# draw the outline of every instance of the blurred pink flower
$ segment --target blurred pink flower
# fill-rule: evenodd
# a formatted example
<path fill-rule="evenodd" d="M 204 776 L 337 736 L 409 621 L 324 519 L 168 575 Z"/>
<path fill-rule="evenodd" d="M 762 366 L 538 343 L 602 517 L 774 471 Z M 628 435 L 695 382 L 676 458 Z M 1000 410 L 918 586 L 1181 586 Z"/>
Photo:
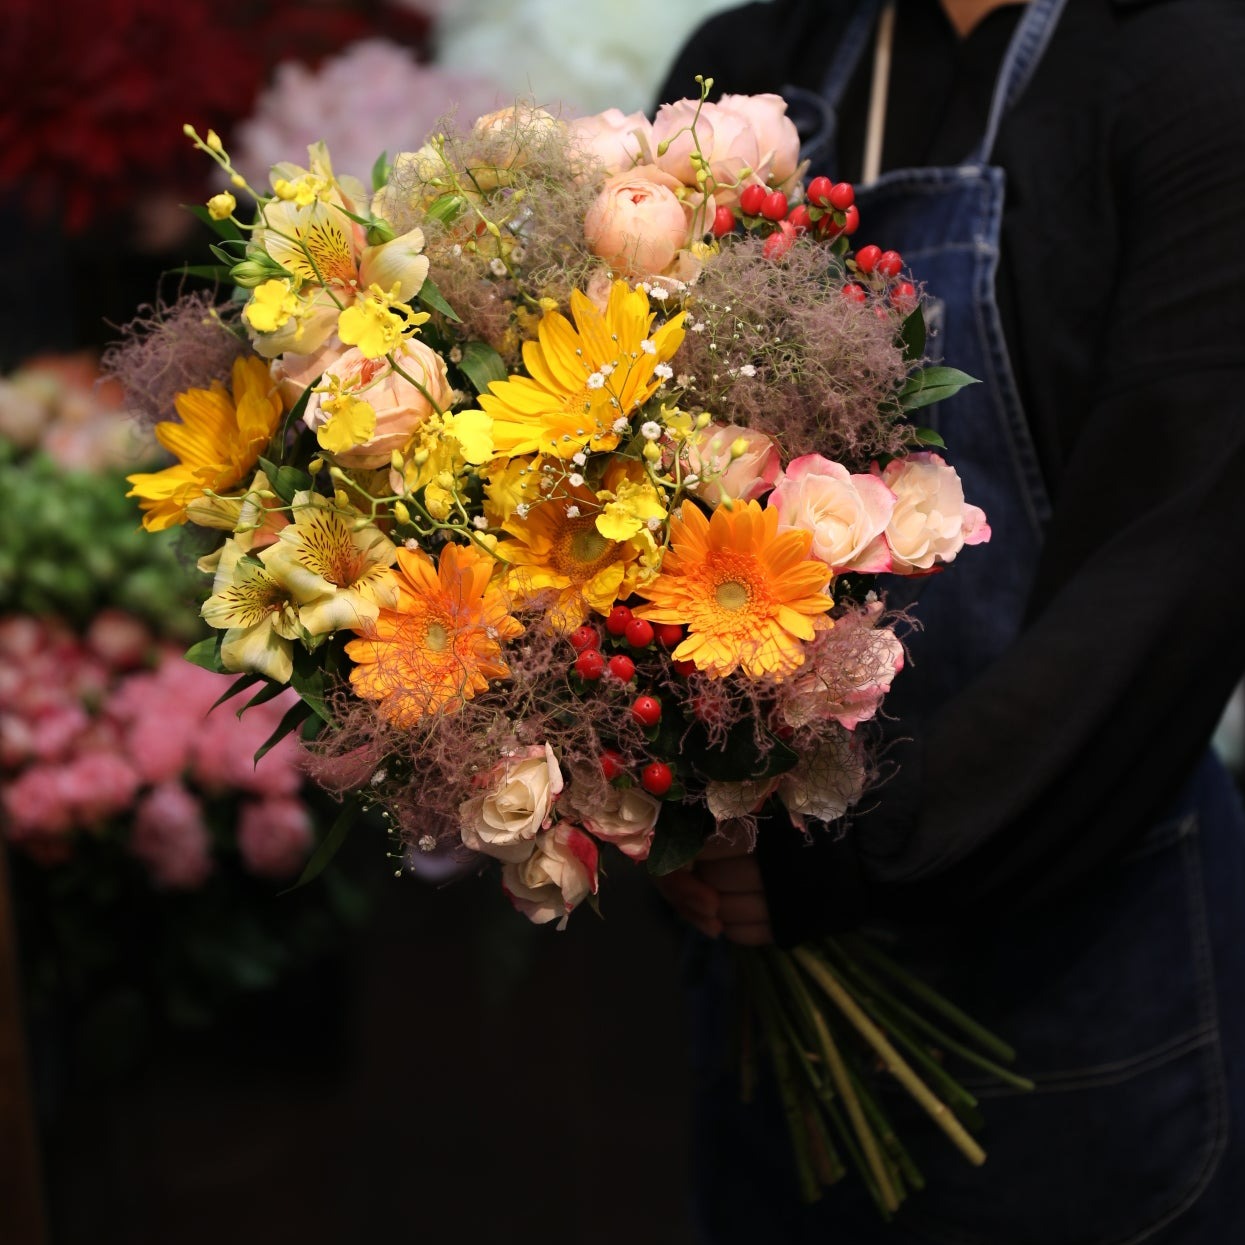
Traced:
<path fill-rule="evenodd" d="M 2 793 L 7 835 L 11 841 L 25 845 L 31 838 L 69 833 L 73 826 L 73 813 L 56 780 L 57 770 L 55 766 L 32 766 L 6 785 Z"/>
<path fill-rule="evenodd" d="M 170 782 L 156 786 L 139 803 L 129 849 L 148 869 L 155 883 L 161 888 L 177 890 L 198 889 L 213 871 L 210 839 L 199 802 L 180 783 Z"/>
<path fill-rule="evenodd" d="M 153 642 L 150 629 L 140 620 L 117 609 L 107 609 L 100 612 L 91 622 L 85 638 L 87 646 L 92 653 L 114 670 L 129 670 L 140 666 L 148 655 Z"/>
<path fill-rule="evenodd" d="M 238 846 L 247 869 L 254 874 L 280 879 L 287 878 L 299 870 L 309 854 L 313 841 L 313 831 L 310 817 L 301 802 L 293 799 L 266 799 L 247 803 L 240 813 L 237 828 Z"/>
<path fill-rule="evenodd" d="M 77 756 L 59 768 L 56 781 L 61 796 L 72 810 L 78 825 L 84 828 L 93 828 L 108 819 L 129 809 L 142 784 L 140 775 L 124 756 L 113 752 L 99 751 Z"/>

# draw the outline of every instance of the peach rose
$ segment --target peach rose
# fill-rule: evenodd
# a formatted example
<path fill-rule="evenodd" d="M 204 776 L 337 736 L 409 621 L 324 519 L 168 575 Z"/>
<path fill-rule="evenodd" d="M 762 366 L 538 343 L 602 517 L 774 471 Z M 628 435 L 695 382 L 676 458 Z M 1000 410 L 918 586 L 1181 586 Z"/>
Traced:
<path fill-rule="evenodd" d="M 926 573 L 953 560 L 963 546 L 987 542 L 991 535 L 983 510 L 965 503 L 961 480 L 954 469 L 934 452 L 919 452 L 890 461 L 880 474 L 880 478 L 896 496 L 896 503 L 885 532 L 892 554 L 892 570 L 900 575 Z"/>
<path fill-rule="evenodd" d="M 516 909 L 535 923 L 544 924 L 560 917 L 559 929 L 564 928 L 571 912 L 591 894 L 596 894 L 598 887 L 598 848 L 592 838 L 579 828 L 561 821 L 552 829 L 537 836 L 534 851 L 524 860 L 503 865 L 503 887 Z"/>
<path fill-rule="evenodd" d="M 511 182 L 510 172 L 526 166 L 530 151 L 566 132 L 564 123 L 545 110 L 526 104 L 517 104 L 480 116 L 473 124 L 472 133 L 476 137 L 488 140 L 492 147 L 489 164 L 474 166 L 468 170 L 479 189 L 486 193 Z"/>
<path fill-rule="evenodd" d="M 713 215 L 712 201 L 702 206 L 700 195 L 680 199 L 681 185 L 676 178 L 652 165 L 642 165 L 610 176 L 584 217 L 584 235 L 591 250 L 621 275 L 637 278 L 659 275 L 674 265 L 681 251 L 696 239 L 695 230 L 707 230 Z"/>
<path fill-rule="evenodd" d="M 452 392 L 443 359 L 419 339 L 407 339 L 394 354 L 399 365 L 424 391 L 392 369 L 385 359 L 368 359 L 356 347 L 345 351 L 325 366 L 323 376 L 326 389 L 329 376 L 337 379 L 346 391 L 371 405 L 377 418 L 374 433 L 368 440 L 334 456 L 343 467 L 376 468 L 388 465 L 393 451 L 402 450 L 425 419 L 438 407 L 444 410 L 449 406 Z M 324 393 L 312 390 L 302 419 L 313 432 L 329 421 L 329 414 L 323 410 Z"/>
<path fill-rule="evenodd" d="M 699 478 L 689 491 L 712 507 L 720 504 L 724 497 L 744 501 L 755 500 L 772 488 L 781 471 L 781 456 L 772 439 L 758 431 L 741 426 L 710 424 L 689 440 L 686 457 L 688 470 Z"/>
<path fill-rule="evenodd" d="M 713 197 L 717 205 L 734 207 L 741 185 L 752 179 L 744 170 L 755 170 L 761 161 L 756 135 L 742 116 L 709 103 L 699 107 L 696 100 L 683 100 L 660 106 L 654 120 L 651 139 L 653 152 L 657 152 L 666 144 L 663 154 L 655 156 L 656 164 L 688 187 L 697 185 L 696 168 L 691 159 L 695 147 L 690 129 L 694 121 L 696 142 L 708 164 L 713 183 Z"/>
<path fill-rule="evenodd" d="M 590 811 L 581 816 L 584 829 L 597 838 L 612 843 L 632 860 L 643 861 L 648 857 L 655 828 L 663 803 L 639 787 L 623 788 L 610 788 L 604 799 Z"/>
<path fill-rule="evenodd" d="M 845 571 L 875 573 L 890 570 L 891 554 L 883 534 L 895 507 L 895 496 L 876 475 L 850 473 L 842 465 L 812 453 L 793 460 L 776 484 L 766 504 L 779 512 L 779 530 L 801 529 L 812 533 L 811 555 L 824 562 L 835 574 Z"/>
<path fill-rule="evenodd" d="M 574 147 L 599 165 L 608 176 L 630 169 L 643 159 L 645 151 L 650 148 L 651 124 L 641 111 L 625 115 L 619 108 L 610 108 L 601 113 L 572 120 L 568 127 Z"/>
<path fill-rule="evenodd" d="M 538 833 L 550 824 L 553 805 L 563 788 L 563 777 L 552 748 L 546 744 L 526 747 L 491 771 L 484 781 L 490 783 L 489 791 L 464 801 L 460 806 L 460 830 L 463 843 L 470 849 L 514 864 L 531 856 Z"/>
<path fill-rule="evenodd" d="M 717 103 L 716 114 L 728 114 L 741 120 L 749 129 L 755 140 L 758 153 L 752 180 L 757 180 L 790 193 L 798 183 L 797 174 L 800 144 L 799 134 L 794 124 L 786 115 L 787 103 L 781 96 L 771 92 L 753 95 L 723 95 Z"/>

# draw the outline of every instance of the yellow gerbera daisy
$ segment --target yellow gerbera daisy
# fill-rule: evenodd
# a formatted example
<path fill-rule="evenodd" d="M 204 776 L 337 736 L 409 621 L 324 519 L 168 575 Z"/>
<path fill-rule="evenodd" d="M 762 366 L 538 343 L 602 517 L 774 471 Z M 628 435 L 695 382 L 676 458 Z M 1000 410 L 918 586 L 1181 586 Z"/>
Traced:
<path fill-rule="evenodd" d="M 519 601 L 534 601 L 550 595 L 547 609 L 552 625 L 568 632 L 584 622 L 591 610 L 605 616 L 617 600 L 631 595 L 641 569 L 640 557 L 652 548 L 652 539 L 645 529 L 627 541 L 609 539 L 598 530 L 603 506 L 589 488 L 567 486 L 560 494 L 519 509 L 503 525 L 510 538 L 498 544 L 497 555 L 510 564 L 505 584 Z"/>
<path fill-rule="evenodd" d="M 509 668 L 501 658 L 503 642 L 522 633 L 522 625 L 508 613 L 506 597 L 490 580 L 495 564 L 491 557 L 472 546 L 446 545 L 436 566 L 423 550 L 397 549 L 397 604 L 393 609 L 381 608 L 374 625 L 359 629 L 362 638 L 347 643 L 346 653 L 356 665 L 349 676 L 355 692 L 364 699 L 380 702 L 380 712 L 397 727 L 407 727 L 443 709 L 454 710 L 487 688 L 489 679 L 509 677 Z"/>
<path fill-rule="evenodd" d="M 174 404 L 182 422 L 166 421 L 156 424 L 155 435 L 164 447 L 179 458 L 179 463 L 158 472 L 131 475 L 126 478 L 133 487 L 128 496 L 138 498 L 145 529 L 157 532 L 188 521 L 188 509 L 207 495 L 228 492 L 247 479 L 282 418 L 282 404 L 264 361 L 249 355 L 234 362 L 232 373 L 232 395 L 217 381 L 208 389 L 191 389 L 175 397 Z"/>
<path fill-rule="evenodd" d="M 689 500 L 670 524 L 670 542 L 659 576 L 636 591 L 653 602 L 635 610 L 636 615 L 651 621 L 684 624 L 689 632 L 671 655 L 677 660 L 689 660 L 704 673 L 721 678 L 740 668 L 751 677 L 782 678 L 798 669 L 806 659 L 803 644 L 831 623 L 825 616 L 834 603 L 826 592 L 826 566 L 808 557 L 811 535 L 799 529 L 778 533 L 778 513 L 755 502 L 717 508 L 709 519 Z"/>
<path fill-rule="evenodd" d="M 624 280 L 613 282 L 604 314 L 580 291 L 572 291 L 570 301 L 573 323 L 555 310 L 540 319 L 537 341 L 524 343 L 523 360 L 528 374 L 493 383 L 478 405 L 492 417 L 494 454 L 506 457 L 542 453 L 568 459 L 583 449 L 612 450 L 620 441 L 619 423 L 626 420 L 654 393 L 661 381 L 654 370 L 673 356 L 684 338 L 682 312 L 648 335 L 655 313 L 650 311 L 648 297 L 642 290 L 632 290 Z"/>

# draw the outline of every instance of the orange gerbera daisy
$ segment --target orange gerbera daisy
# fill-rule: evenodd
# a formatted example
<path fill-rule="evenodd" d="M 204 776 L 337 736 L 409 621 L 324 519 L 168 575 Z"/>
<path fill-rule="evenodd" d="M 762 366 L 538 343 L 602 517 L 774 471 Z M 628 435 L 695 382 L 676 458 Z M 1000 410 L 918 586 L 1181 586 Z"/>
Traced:
<path fill-rule="evenodd" d="M 162 421 L 155 426 L 157 440 L 181 461 L 156 473 L 139 473 L 126 477 L 133 487 L 127 496 L 136 497 L 143 512 L 142 523 L 147 530 L 158 531 L 187 522 L 188 510 L 207 497 L 227 493 L 248 478 L 277 428 L 284 410 L 264 360 L 249 356 L 235 360 L 232 371 L 232 394 L 218 381 L 208 389 L 193 388 L 174 397 L 174 404 L 181 421 Z M 211 520 L 210 507 L 194 521 Z M 223 527 L 231 530 L 237 512 Z"/>
<path fill-rule="evenodd" d="M 688 660 L 708 676 L 723 677 L 740 668 L 749 676 L 782 678 L 799 668 L 806 658 L 803 644 L 831 623 L 825 615 L 834 603 L 825 590 L 828 575 L 824 564 L 808 557 L 811 535 L 799 529 L 778 533 L 778 512 L 754 501 L 716 509 L 709 519 L 689 500 L 670 524 L 670 545 L 664 557 L 660 576 L 635 590 L 653 603 L 634 610 L 637 616 L 651 621 L 686 625 L 689 633 L 671 655 L 675 660 Z"/>
<path fill-rule="evenodd" d="M 393 609 L 381 608 L 375 624 L 359 629 L 361 637 L 346 644 L 346 653 L 356 664 L 349 677 L 356 693 L 364 699 L 379 701 L 382 714 L 397 727 L 407 727 L 443 709 L 455 710 L 487 688 L 489 679 L 509 677 L 509 668 L 501 658 L 501 643 L 522 633 L 522 625 L 507 612 L 507 603 L 500 590 L 490 582 L 496 564 L 490 556 L 472 546 L 446 545 L 436 566 L 423 550 L 397 550 L 397 569 L 390 572 L 397 579 L 398 599 Z"/>
<path fill-rule="evenodd" d="M 491 383 L 488 393 L 480 395 L 479 407 L 492 417 L 493 452 L 501 458 L 541 453 L 569 459 L 582 450 L 613 450 L 621 440 L 618 427 L 652 396 L 662 381 L 655 369 L 674 355 L 684 338 L 684 313 L 679 313 L 648 336 L 655 315 L 643 290 L 632 290 L 624 280 L 612 283 L 604 313 L 577 289 L 569 295 L 573 323 L 557 311 L 544 315 L 538 327 L 538 341 L 524 343 L 523 358 L 528 375 Z"/>

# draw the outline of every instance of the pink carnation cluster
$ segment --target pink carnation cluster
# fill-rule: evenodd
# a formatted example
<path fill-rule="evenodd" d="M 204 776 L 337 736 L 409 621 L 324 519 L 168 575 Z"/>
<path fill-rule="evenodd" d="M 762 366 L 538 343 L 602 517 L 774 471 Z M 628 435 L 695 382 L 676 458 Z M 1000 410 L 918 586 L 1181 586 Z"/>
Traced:
<path fill-rule="evenodd" d="M 122 840 L 161 889 L 193 889 L 202 885 L 215 869 L 210 827 L 219 805 L 237 803 L 237 849 L 248 872 L 266 877 L 287 878 L 302 865 L 313 840 L 311 820 L 300 798 L 303 780 L 296 739 L 286 736 L 257 763 L 252 759 L 294 700 L 292 692 L 249 710 L 240 721 L 227 709 L 209 712 L 231 681 L 193 665 L 172 649 L 158 645 L 142 623 L 117 611 L 102 613 L 81 638 L 56 622 L 17 615 L 0 619 L 0 798 L 8 841 L 40 862 L 51 866 L 72 857 L 75 833 L 104 834 L 128 824 Z"/>

